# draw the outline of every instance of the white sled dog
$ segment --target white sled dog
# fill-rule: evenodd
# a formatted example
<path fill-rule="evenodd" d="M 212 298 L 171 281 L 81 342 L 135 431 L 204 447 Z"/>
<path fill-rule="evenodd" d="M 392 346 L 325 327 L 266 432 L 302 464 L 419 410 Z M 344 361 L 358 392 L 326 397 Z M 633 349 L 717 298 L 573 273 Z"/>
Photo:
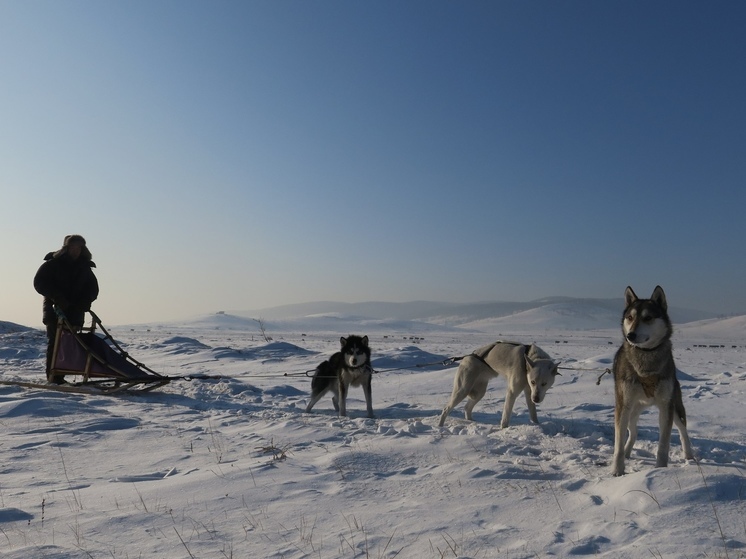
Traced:
<path fill-rule="evenodd" d="M 505 376 L 508 384 L 501 424 L 502 429 L 508 427 L 515 401 L 522 390 L 525 395 L 531 421 L 538 424 L 536 404 L 542 402 L 548 389 L 552 386 L 558 373 L 558 365 L 540 348 L 533 344 L 529 346 L 516 343 L 499 341 L 477 349 L 471 354 L 463 358 L 455 375 L 452 394 L 449 402 L 443 410 L 438 425 L 443 426 L 447 416 L 464 398 L 469 397 L 464 410 L 466 420 L 472 420 L 472 410 L 485 394 L 490 379 L 501 374 Z"/>
<path fill-rule="evenodd" d="M 657 285 L 650 299 L 639 299 L 630 286 L 625 290 L 625 308 L 622 319 L 623 343 L 615 355 L 613 366 L 615 393 L 615 437 L 612 475 L 619 476 L 625 473 L 625 457 L 629 458 L 637 436 L 638 419 L 645 408 L 654 405 L 659 409 L 659 438 L 656 461 L 656 467 L 666 467 L 668 463 L 672 424 L 677 425 L 686 459 L 693 459 L 693 453 L 686 426 L 686 416 L 681 389 L 676 373 L 671 344 L 672 326 L 667 313 L 667 302 L 663 289 Z"/>

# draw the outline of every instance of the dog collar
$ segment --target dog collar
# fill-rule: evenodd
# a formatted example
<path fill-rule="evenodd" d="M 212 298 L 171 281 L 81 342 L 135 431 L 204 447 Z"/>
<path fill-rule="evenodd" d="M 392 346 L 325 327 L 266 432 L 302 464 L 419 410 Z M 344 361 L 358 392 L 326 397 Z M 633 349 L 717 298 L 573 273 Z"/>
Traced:
<path fill-rule="evenodd" d="M 627 340 L 625 340 L 631 347 L 637 350 L 638 350 L 646 352 L 651 352 L 659 349 L 664 344 L 660 344 L 654 347 L 650 348 L 644 348 L 633 344 Z"/>

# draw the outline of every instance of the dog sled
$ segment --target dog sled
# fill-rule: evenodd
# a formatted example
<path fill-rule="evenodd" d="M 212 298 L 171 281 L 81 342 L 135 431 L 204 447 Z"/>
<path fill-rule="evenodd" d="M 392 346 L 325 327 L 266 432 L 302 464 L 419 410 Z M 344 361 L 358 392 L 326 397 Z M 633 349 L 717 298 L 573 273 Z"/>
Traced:
<path fill-rule="evenodd" d="M 99 317 L 92 311 L 88 311 L 92 318 L 91 325 L 78 331 L 63 317 L 59 319 L 49 377 L 83 377 L 72 385 L 93 387 L 105 392 L 135 391 L 140 392 L 147 392 L 169 383 L 172 379 L 156 372 L 132 357 L 120 346 L 103 325 Z M 102 336 L 96 332 L 97 326 L 101 330 Z"/>
<path fill-rule="evenodd" d="M 0 384 L 10 384 L 30 388 L 42 388 L 65 392 L 111 394 L 125 392 L 145 393 L 163 386 L 176 379 L 190 379 L 194 377 L 168 377 L 158 373 L 131 357 L 114 339 L 94 312 L 88 311 L 92 318 L 90 326 L 77 329 L 70 324 L 64 315 L 60 313 L 52 354 L 49 377 L 63 379 L 62 384 L 13 381 L 0 381 Z M 68 377 L 73 377 L 73 382 L 68 381 Z M 96 332 L 98 327 L 102 334 Z"/>

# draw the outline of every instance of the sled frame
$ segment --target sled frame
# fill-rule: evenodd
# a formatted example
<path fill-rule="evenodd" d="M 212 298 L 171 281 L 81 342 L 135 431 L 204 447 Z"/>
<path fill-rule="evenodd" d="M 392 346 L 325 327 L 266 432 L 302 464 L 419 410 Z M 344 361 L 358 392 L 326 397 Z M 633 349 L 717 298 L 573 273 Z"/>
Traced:
<path fill-rule="evenodd" d="M 83 376 L 82 381 L 67 385 L 60 385 L 61 391 L 70 391 L 63 388 L 89 387 L 103 393 L 134 392 L 147 392 L 168 384 L 172 379 L 156 372 L 130 356 L 114 339 L 94 312 L 89 310 L 91 317 L 90 326 L 77 328 L 72 326 L 64 315 L 59 316 L 58 324 L 55 336 L 52 361 L 50 368 L 50 376 L 64 377 L 69 376 Z M 85 366 L 80 369 L 71 369 L 58 366 L 58 358 L 62 337 L 66 333 L 72 335 L 77 343 L 82 347 L 86 354 Z M 109 362 L 90 347 L 81 334 L 88 333 L 95 335 L 98 326 L 103 334 L 102 340 L 109 345 L 112 351 L 124 360 L 131 369 L 133 367 L 142 374 L 135 376 L 126 372 L 116 365 Z M 96 364 L 104 368 L 106 372 L 93 369 Z"/>

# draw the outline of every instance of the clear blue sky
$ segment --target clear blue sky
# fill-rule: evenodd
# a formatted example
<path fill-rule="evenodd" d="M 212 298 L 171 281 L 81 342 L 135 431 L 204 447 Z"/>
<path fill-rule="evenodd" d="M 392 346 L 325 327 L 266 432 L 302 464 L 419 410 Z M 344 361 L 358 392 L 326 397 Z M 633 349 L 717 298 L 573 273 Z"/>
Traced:
<path fill-rule="evenodd" d="M 645 297 L 661 283 L 672 305 L 725 313 L 746 312 L 746 180 L 746 2 L 363 1 L 0 1 L 0 226 L 6 246 L 0 296 L 0 319 L 39 326 L 42 302 L 30 283 L 45 254 L 59 247 L 66 233 L 84 234 L 95 259 L 102 293 L 94 307 L 106 324 L 164 321 L 224 310 L 241 310 L 308 301 L 524 301 L 546 296 L 621 297 L 628 283 Z"/>

